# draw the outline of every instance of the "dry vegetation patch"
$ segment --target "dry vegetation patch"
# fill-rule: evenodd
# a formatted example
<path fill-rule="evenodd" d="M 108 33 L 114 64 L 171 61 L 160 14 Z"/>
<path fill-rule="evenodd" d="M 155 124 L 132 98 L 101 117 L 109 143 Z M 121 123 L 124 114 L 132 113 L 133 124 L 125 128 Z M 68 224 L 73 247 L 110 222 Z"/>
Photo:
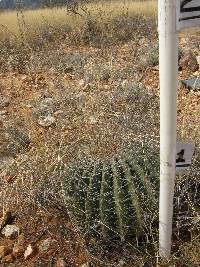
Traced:
<path fill-rule="evenodd" d="M 91 266 L 189 266 L 198 266 L 199 260 L 199 148 L 200 137 L 199 118 L 199 92 L 185 90 L 180 84 L 178 98 L 178 137 L 183 140 L 191 140 L 196 142 L 196 151 L 192 167 L 188 174 L 177 177 L 175 192 L 175 206 L 173 232 L 173 259 L 167 263 L 161 263 L 157 256 L 158 251 L 157 228 L 150 229 L 153 233 L 148 241 L 138 245 L 137 241 L 131 242 L 112 241 L 82 234 L 72 218 L 70 218 L 63 197 L 63 182 L 69 162 L 81 152 L 96 158 L 109 158 L 113 155 L 130 147 L 134 142 L 147 144 L 157 151 L 159 147 L 159 91 L 157 59 L 150 65 L 147 59 L 150 50 L 157 51 L 157 40 L 155 30 L 151 25 L 155 25 L 155 1 L 147 1 L 145 7 L 142 2 L 128 2 L 124 4 L 113 2 L 98 4 L 88 4 L 86 11 L 79 10 L 84 16 L 67 13 L 65 9 L 50 9 L 27 11 L 19 14 L 18 21 L 14 19 L 14 11 L 8 14 L 12 20 L 6 21 L 6 14 L 0 14 L 0 18 L 4 20 L 2 47 L 0 54 L 0 95 L 10 100 L 0 111 L 0 142 L 1 146 L 0 155 L 7 165 L 6 169 L 0 164 L 0 195 L 2 215 L 10 210 L 13 217 L 12 223 L 18 224 L 24 235 L 24 251 L 30 243 L 38 250 L 42 241 L 51 238 L 56 240 L 55 247 L 47 254 L 37 254 L 25 263 L 23 255 L 13 259 L 9 266 L 56 266 L 56 262 L 59 257 L 64 258 L 68 266 L 80 266 L 88 261 Z M 191 48 L 195 55 L 199 55 L 199 36 L 181 36 L 181 49 Z M 179 71 L 180 79 L 193 75 L 193 71 L 188 69 Z M 1 235 L 0 244 L 14 245 L 17 240 L 6 240 Z M 19 24 L 25 22 L 21 32 Z"/>
<path fill-rule="evenodd" d="M 146 1 L 144 6 L 142 1 L 124 2 L 108 1 L 110 2 L 100 2 L 85 4 L 79 4 L 78 7 L 58 8 L 51 8 L 31 10 L 24 11 L 24 10 L 5 12 L 0 13 L 0 19 L 1 23 L 0 28 L 0 40 L 2 44 L 6 44 L 15 45 L 22 42 L 26 46 L 35 48 L 43 46 L 48 46 L 50 41 L 58 41 L 58 39 L 72 43 L 88 43 L 93 42 L 95 43 L 123 41 L 136 37 L 139 34 L 148 35 L 155 30 L 156 2 L 154 1 Z"/>

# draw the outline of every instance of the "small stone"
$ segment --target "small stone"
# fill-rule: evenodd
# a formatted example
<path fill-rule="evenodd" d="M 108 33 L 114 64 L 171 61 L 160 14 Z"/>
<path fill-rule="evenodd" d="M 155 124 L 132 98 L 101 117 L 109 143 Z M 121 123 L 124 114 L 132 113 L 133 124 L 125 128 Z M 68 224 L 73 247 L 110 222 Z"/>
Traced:
<path fill-rule="evenodd" d="M 57 116 L 64 113 L 63 112 L 62 110 L 59 110 L 55 112 L 54 115 Z"/>
<path fill-rule="evenodd" d="M 30 104 L 25 104 L 25 107 L 30 108 L 32 108 L 32 105 Z"/>
<path fill-rule="evenodd" d="M 49 238 L 44 240 L 43 240 L 41 244 L 39 246 L 39 252 L 43 253 L 48 251 L 50 249 L 52 242 L 53 241 Z"/>
<path fill-rule="evenodd" d="M 0 95 L 0 108 L 4 108 L 9 106 L 10 102 L 10 98 L 9 97 Z"/>
<path fill-rule="evenodd" d="M 89 267 L 89 263 L 85 263 L 80 266 L 81 267 Z"/>
<path fill-rule="evenodd" d="M 67 265 L 64 259 L 63 258 L 59 258 L 56 263 L 56 267 L 67 267 Z"/>
<path fill-rule="evenodd" d="M 24 256 L 25 260 L 29 259 L 30 258 L 34 255 L 35 251 L 31 244 L 29 244 L 24 253 Z"/>
<path fill-rule="evenodd" d="M 24 81 L 28 78 L 27 77 L 26 75 L 22 75 L 21 78 L 22 81 Z"/>
<path fill-rule="evenodd" d="M 1 232 L 5 237 L 10 238 L 12 239 L 17 237 L 18 236 L 20 232 L 20 228 L 18 226 L 14 225 L 6 225 L 2 230 Z"/>
<path fill-rule="evenodd" d="M 95 117 L 91 116 L 90 118 L 89 116 L 88 123 L 91 125 L 93 125 L 97 123 L 98 121 Z"/>
<path fill-rule="evenodd" d="M 55 120 L 56 121 L 54 117 L 50 115 L 46 115 L 48 116 L 41 116 L 38 120 L 38 124 L 43 127 L 49 127 L 55 124 Z"/>
<path fill-rule="evenodd" d="M 0 246 L 0 259 L 4 258 L 6 256 L 12 252 L 11 248 L 6 246 Z"/>

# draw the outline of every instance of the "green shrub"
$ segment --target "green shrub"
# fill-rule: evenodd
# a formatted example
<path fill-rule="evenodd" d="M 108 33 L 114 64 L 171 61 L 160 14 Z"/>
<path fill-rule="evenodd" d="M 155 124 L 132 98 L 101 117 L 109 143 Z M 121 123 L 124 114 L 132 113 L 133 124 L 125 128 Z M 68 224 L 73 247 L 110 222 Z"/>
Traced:
<path fill-rule="evenodd" d="M 158 65 L 159 63 L 159 46 L 158 44 L 156 45 L 149 50 L 147 57 L 147 65 L 154 66 Z M 182 51 L 179 47 L 178 54 L 178 59 L 179 61 L 182 56 Z"/>
<path fill-rule="evenodd" d="M 87 159 L 76 161 L 76 163 L 72 164 L 64 180 L 64 192 L 66 205 L 72 216 L 78 224 L 81 230 L 90 232 L 94 230 L 105 237 L 113 237 L 120 236 L 121 240 L 137 237 L 141 237 L 147 233 L 149 223 L 155 223 L 157 219 L 159 181 L 158 177 L 159 171 L 159 161 L 158 154 L 144 148 L 126 153 L 108 160 L 93 160 Z"/>
<path fill-rule="evenodd" d="M 147 56 L 147 64 L 151 66 L 155 66 L 159 64 L 159 47 L 157 44 L 156 46 L 150 49 Z"/>

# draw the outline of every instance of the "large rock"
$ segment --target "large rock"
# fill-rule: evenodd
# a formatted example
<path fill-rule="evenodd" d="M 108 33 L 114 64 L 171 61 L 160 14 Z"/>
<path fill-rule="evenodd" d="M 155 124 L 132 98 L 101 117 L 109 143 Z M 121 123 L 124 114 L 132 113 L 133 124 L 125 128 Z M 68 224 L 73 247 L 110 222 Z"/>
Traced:
<path fill-rule="evenodd" d="M 180 81 L 184 84 L 185 87 L 191 90 L 198 91 L 200 90 L 200 77 L 195 77 L 188 79 Z"/>

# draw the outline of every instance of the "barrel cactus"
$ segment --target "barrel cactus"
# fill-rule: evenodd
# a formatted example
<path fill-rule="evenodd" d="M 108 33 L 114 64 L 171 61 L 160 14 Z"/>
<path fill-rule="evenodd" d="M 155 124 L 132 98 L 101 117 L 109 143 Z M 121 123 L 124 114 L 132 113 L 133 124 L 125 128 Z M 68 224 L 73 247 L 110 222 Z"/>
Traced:
<path fill-rule="evenodd" d="M 126 240 L 144 235 L 148 222 L 155 223 L 158 219 L 158 202 L 159 180 L 158 176 L 159 170 L 159 162 L 158 153 L 153 153 L 144 147 L 139 151 L 135 152 L 132 150 L 127 153 L 114 157 L 108 160 L 97 160 L 85 159 L 77 162 L 71 165 L 64 180 L 64 194 L 67 207 L 81 229 L 86 232 L 95 231 L 106 237 L 120 236 L 121 240 Z"/>

